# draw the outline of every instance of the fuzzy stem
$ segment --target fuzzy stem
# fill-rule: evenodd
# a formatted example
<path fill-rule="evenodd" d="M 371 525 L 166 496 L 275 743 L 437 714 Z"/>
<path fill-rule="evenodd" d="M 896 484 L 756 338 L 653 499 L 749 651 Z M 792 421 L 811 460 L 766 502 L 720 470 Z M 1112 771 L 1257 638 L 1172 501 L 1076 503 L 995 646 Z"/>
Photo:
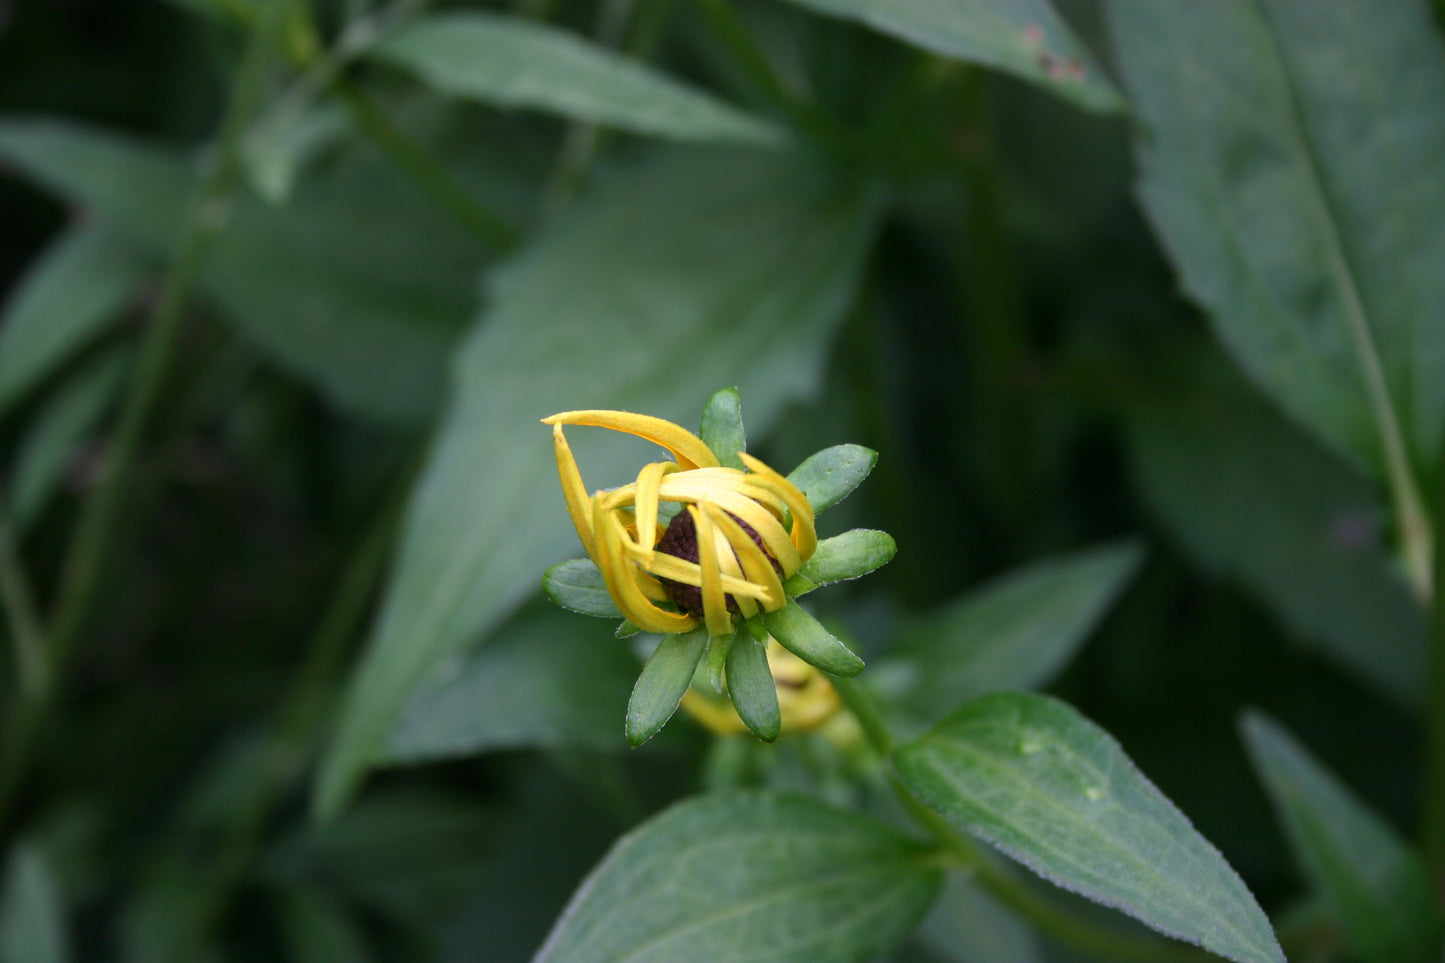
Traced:
<path fill-rule="evenodd" d="M 4 607 L 10 636 L 15 649 L 21 699 L 35 701 L 43 700 L 49 685 L 50 673 L 41 624 L 33 591 L 20 557 L 10 520 L 4 506 L 3 491 L 0 491 L 0 604 Z"/>
<path fill-rule="evenodd" d="M 226 203 L 238 173 L 239 142 L 246 125 L 254 115 L 264 84 L 282 4 L 270 6 L 262 24 L 255 28 L 243 62 L 238 69 L 212 159 L 184 219 L 173 256 L 143 338 L 138 363 L 109 445 L 102 479 L 85 500 L 62 566 L 58 596 L 43 649 L 50 676 L 44 699 L 19 701 L 12 706 L 4 725 L 4 752 L 0 756 L 0 825 L 30 765 L 56 691 L 61 687 L 71 654 L 87 624 L 130 477 L 145 431 L 160 400 L 185 316 L 190 293 L 202 269 L 212 242 L 225 224 Z"/>

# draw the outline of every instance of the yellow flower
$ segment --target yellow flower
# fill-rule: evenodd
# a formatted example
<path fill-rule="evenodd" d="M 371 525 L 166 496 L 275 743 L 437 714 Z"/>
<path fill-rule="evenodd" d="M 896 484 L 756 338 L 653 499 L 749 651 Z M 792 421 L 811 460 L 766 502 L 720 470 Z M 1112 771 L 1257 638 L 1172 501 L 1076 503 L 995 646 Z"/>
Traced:
<path fill-rule="evenodd" d="M 564 412 L 542 420 L 553 427 L 558 470 L 568 509 L 584 548 L 602 574 L 606 587 L 623 615 L 646 632 L 680 633 L 704 624 L 712 637 L 732 634 L 734 612 L 745 618 L 781 609 L 788 603 L 783 585 L 813 553 L 817 545 L 813 508 L 800 490 L 780 474 L 744 452 L 737 453 L 748 471 L 721 466 L 716 455 L 696 435 L 663 419 L 621 411 L 587 410 Z M 589 495 L 563 432 L 563 425 L 603 427 L 636 435 L 667 449 L 673 460 L 647 464 L 631 484 Z M 682 507 L 665 526 L 660 507 L 671 503 Z"/>
<path fill-rule="evenodd" d="M 774 639 L 768 642 L 767 659 L 776 684 L 782 731 L 801 732 L 815 729 L 833 716 L 841 706 L 840 698 L 823 673 L 787 650 Z M 735 735 L 747 731 L 747 727 L 730 701 L 712 696 L 692 687 L 682 697 L 681 708 L 707 728 L 721 735 Z"/>

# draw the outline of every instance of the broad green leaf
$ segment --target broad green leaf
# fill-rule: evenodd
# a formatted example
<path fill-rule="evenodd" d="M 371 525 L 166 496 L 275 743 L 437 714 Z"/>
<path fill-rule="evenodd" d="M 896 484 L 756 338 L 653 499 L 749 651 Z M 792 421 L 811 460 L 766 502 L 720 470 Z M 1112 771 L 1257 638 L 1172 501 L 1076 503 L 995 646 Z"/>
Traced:
<path fill-rule="evenodd" d="M 843 444 L 824 449 L 807 458 L 787 477 L 808 499 L 817 515 L 839 503 L 865 480 L 876 464 L 878 455 L 875 451 L 854 444 Z"/>
<path fill-rule="evenodd" d="M 354 152 L 298 188 L 290 204 L 276 207 L 245 197 L 215 215 L 229 218 L 212 249 L 200 282 L 242 332 L 288 369 L 316 382 L 335 401 L 353 410 L 393 422 L 422 422 L 436 410 L 443 395 L 444 365 L 475 302 L 475 274 L 486 253 L 420 192 L 378 162 Z M 196 173 L 179 155 L 116 135 L 61 122 L 0 120 L 0 158 L 70 202 L 98 211 L 116 230 L 167 257 L 196 184 Z"/>
<path fill-rule="evenodd" d="M 626 734 L 630 745 L 637 746 L 647 741 L 661 729 L 672 716 L 691 683 L 709 643 L 706 628 L 701 626 L 689 632 L 664 636 L 636 680 L 626 711 Z"/>
<path fill-rule="evenodd" d="M 602 574 L 591 560 L 583 558 L 557 564 L 548 569 L 543 575 L 543 589 L 548 598 L 557 605 L 572 612 L 604 618 L 617 619 L 624 618 L 611 597 Z"/>
<path fill-rule="evenodd" d="M 740 632 L 735 636 L 727 654 L 726 673 L 728 693 L 739 716 L 752 732 L 765 741 L 773 742 L 779 734 L 781 719 L 776 687 L 769 665 L 764 646 L 745 632 Z"/>
<path fill-rule="evenodd" d="M 96 427 L 106 410 L 116 398 L 126 367 L 126 355 L 120 351 L 112 351 L 101 355 L 81 368 L 59 385 L 22 436 L 14 457 L 7 494 L 10 512 L 18 529 L 23 531 L 35 521 L 64 478 L 67 467 Z"/>
<path fill-rule="evenodd" d="M 845 677 L 857 675 L 864 667 L 863 661 L 828 631 L 793 599 L 789 599 L 785 608 L 763 614 L 764 622 L 769 631 L 778 642 L 808 663 L 828 673 Z"/>
<path fill-rule="evenodd" d="M 562 30 L 517 17 L 472 11 L 433 14 L 419 19 L 373 47 L 369 54 L 416 74 L 439 91 L 501 106 L 539 109 L 580 120 L 678 140 L 778 142 L 784 137 L 777 128 L 650 68 Z"/>
<path fill-rule="evenodd" d="M 414 495 L 396 567 L 374 632 L 340 718 L 336 741 L 320 772 L 319 811 L 332 813 L 349 795 L 406 696 L 441 660 L 490 632 L 534 587 L 540 571 L 575 551 L 576 537 L 560 494 L 550 436 L 538 420 L 556 411 L 590 407 L 635 410 L 690 424 L 719 384 L 739 383 L 754 430 L 764 430 L 789 401 L 814 392 L 833 332 L 854 290 L 860 259 L 873 233 L 873 194 L 839 179 L 810 159 L 771 152 L 722 152 L 675 149 L 613 178 L 489 280 L 489 307 L 456 361 L 454 402 Z M 630 481 L 643 463 L 635 448 L 611 431 L 579 429 L 567 435 L 590 489 Z"/>
<path fill-rule="evenodd" d="M 1221 855 L 1130 761 L 1114 738 L 1061 701 L 1031 693 L 995 693 L 965 704 L 928 733 L 898 750 L 892 760 L 908 790 L 959 828 L 986 841 L 1056 885 L 1122 911 L 1162 933 L 1190 942 L 1240 963 L 1284 963 L 1269 922 L 1245 886 Z"/>
<path fill-rule="evenodd" d="M 71 957 L 65 925 L 61 897 L 47 858 L 35 844 L 22 840 L 12 844 L 6 857 L 3 881 L 0 885 L 0 963 L 64 963 Z"/>
<path fill-rule="evenodd" d="M 1171 366 L 1159 391 L 1127 415 L 1130 461 L 1146 503 L 1188 552 L 1205 568 L 1235 580 L 1259 597 L 1294 634 L 1404 705 L 1424 704 L 1428 638 L 1427 622 L 1382 542 L 1380 493 L 1273 408 L 1221 360 L 1182 372 Z"/>
<path fill-rule="evenodd" d="M 259 859 L 257 873 L 264 881 L 286 885 L 304 885 L 325 879 L 333 891 L 402 921 L 429 921 L 487 873 L 486 861 L 497 841 L 499 823 L 472 793 L 392 788 L 371 793 L 352 810 L 323 828 L 304 823 L 271 844 Z"/>
<path fill-rule="evenodd" d="M 897 547 L 893 538 L 885 532 L 866 529 L 854 529 L 837 536 L 819 541 L 815 553 L 801 565 L 798 571 L 785 585 L 786 593 L 793 596 L 805 594 L 830 583 L 858 578 L 883 566 L 895 556 Z"/>
<path fill-rule="evenodd" d="M 1048 683 L 1068 662 L 1131 580 L 1141 561 L 1142 551 L 1137 543 L 1121 542 L 1036 562 L 969 591 L 957 600 L 906 625 L 887 662 L 905 665 L 912 682 L 905 698 L 907 714 L 932 722 L 961 701 L 993 691 L 1039 687 Z"/>
<path fill-rule="evenodd" d="M 1119 110 L 1123 101 L 1091 56 L 1047 0 L 791 0 L 818 13 L 855 21 L 944 57 L 995 67 L 1040 85 L 1077 104 L 1093 110 Z"/>
<path fill-rule="evenodd" d="M 909 932 L 934 899 L 942 878 L 919 845 L 882 822 L 834 808 L 813 799 L 757 791 L 703 796 L 677 804 L 620 839 L 578 890 L 532 963 L 695 963 L 699 961 L 747 960 L 751 963 L 852 963 L 878 958 Z"/>
<path fill-rule="evenodd" d="M 622 748 L 622 718 L 640 666 L 627 644 L 614 638 L 606 626 L 549 608 L 521 613 L 498 632 L 496 639 L 438 679 L 415 689 L 388 736 L 384 762 L 405 764 L 511 748 L 576 746 L 603 749 Z"/>
<path fill-rule="evenodd" d="M 741 396 L 736 388 L 726 388 L 715 393 L 706 406 L 701 421 L 699 437 L 713 452 L 723 466 L 743 470 L 744 465 L 738 454 L 746 451 L 746 435 L 741 413 Z"/>
<path fill-rule="evenodd" d="M 1124 75 L 1142 124 L 1137 146 L 1143 203 L 1192 296 L 1210 316 L 1216 332 L 1246 371 L 1290 413 L 1359 464 L 1381 472 L 1386 432 L 1397 432 L 1417 464 L 1434 464 L 1445 432 L 1445 253 L 1445 185 L 1438 172 L 1445 149 L 1445 54 L 1426 3 L 1416 0 L 1366 5 L 1348 0 L 1112 0 L 1109 10 Z"/>
<path fill-rule="evenodd" d="M 29 267 L 0 312 L 0 414 L 34 387 L 134 303 L 154 269 L 149 260 L 136 252 L 128 241 L 103 224 L 83 224 L 67 228 Z"/>
<path fill-rule="evenodd" d="M 1315 888 L 1333 903 L 1355 953 L 1367 963 L 1423 963 L 1431 958 L 1441 931 L 1428 875 L 1420 859 L 1389 825 L 1366 806 L 1277 723 L 1259 712 L 1245 714 L 1240 725 L 1256 772 L 1267 791 L 1297 859 Z"/>

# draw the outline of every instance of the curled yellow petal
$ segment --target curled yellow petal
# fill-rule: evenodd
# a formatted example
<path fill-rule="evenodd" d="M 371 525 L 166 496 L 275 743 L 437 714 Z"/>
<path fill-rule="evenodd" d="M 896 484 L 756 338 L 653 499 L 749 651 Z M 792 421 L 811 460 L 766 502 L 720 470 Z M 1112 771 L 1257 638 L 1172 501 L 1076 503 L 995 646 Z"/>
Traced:
<path fill-rule="evenodd" d="M 598 564 L 594 540 L 594 531 L 592 506 L 575 460 L 560 425 L 553 425 L 553 431 L 555 452 L 559 478 L 568 510 L 583 546 L 594 564 Z"/>
<path fill-rule="evenodd" d="M 722 577 L 712 525 L 695 505 L 689 505 L 685 508 L 692 516 L 695 526 L 697 540 L 698 562 L 700 569 L 704 619 L 710 635 L 719 636 L 732 634 L 732 620 L 726 606 L 726 597 L 722 587 Z"/>
<path fill-rule="evenodd" d="M 625 617 L 645 631 L 661 633 L 677 633 L 696 627 L 698 620 L 689 615 L 669 612 L 656 606 L 639 587 L 632 574 L 635 567 L 624 550 L 625 534 L 620 521 L 608 512 L 606 498 L 600 498 L 593 501 L 593 520 L 599 569 L 602 573 L 609 592 Z"/>
<path fill-rule="evenodd" d="M 701 569 L 698 564 L 663 553 L 654 553 L 647 565 L 647 572 L 654 576 L 683 584 L 701 587 Z M 720 576 L 724 593 L 736 597 L 753 598 L 764 602 L 768 597 L 767 588 L 724 573 Z"/>
<path fill-rule="evenodd" d="M 665 473 L 677 470 L 677 465 L 667 462 L 658 462 L 647 465 L 639 474 L 633 492 L 635 509 L 637 544 L 650 555 L 657 538 L 659 487 Z"/>
<path fill-rule="evenodd" d="M 783 607 L 787 601 L 782 583 L 771 561 L 763 551 L 731 516 L 709 503 L 704 503 L 703 509 L 729 542 L 740 561 L 744 575 L 748 582 L 766 589 L 768 597 L 761 599 L 765 609 L 772 611 Z M 742 610 L 745 618 L 752 614 Z"/>
<path fill-rule="evenodd" d="M 555 425 L 579 425 L 601 427 L 632 434 L 657 444 L 669 451 L 683 469 L 717 467 L 719 463 L 711 450 L 698 438 L 684 428 L 660 418 L 623 411 L 601 410 L 580 410 L 559 413 L 544 419 L 544 423 Z"/>
<path fill-rule="evenodd" d="M 813 508 L 799 489 L 784 477 L 759 460 L 745 453 L 740 453 L 740 457 L 752 473 L 749 480 L 760 489 L 772 492 L 784 501 L 793 517 L 791 539 L 801 559 L 805 561 L 813 555 L 817 544 Z"/>

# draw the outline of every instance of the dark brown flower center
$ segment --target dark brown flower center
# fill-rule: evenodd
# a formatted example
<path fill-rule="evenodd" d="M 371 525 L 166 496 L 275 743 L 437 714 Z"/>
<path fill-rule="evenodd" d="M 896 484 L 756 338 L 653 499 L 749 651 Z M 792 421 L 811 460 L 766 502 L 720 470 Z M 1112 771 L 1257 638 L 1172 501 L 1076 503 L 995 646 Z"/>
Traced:
<path fill-rule="evenodd" d="M 672 520 L 655 546 L 655 550 L 693 563 L 698 562 L 699 556 L 696 527 L 691 513 L 684 507 Z M 675 604 L 684 611 L 700 619 L 705 615 L 701 587 L 661 578 L 659 580 Z M 763 552 L 781 577 L 782 567 L 768 552 L 761 538 L 755 530 L 745 522 L 729 513 L 729 517 L 733 519 Z M 732 595 L 726 595 L 727 609 L 734 614 L 739 610 Z"/>

